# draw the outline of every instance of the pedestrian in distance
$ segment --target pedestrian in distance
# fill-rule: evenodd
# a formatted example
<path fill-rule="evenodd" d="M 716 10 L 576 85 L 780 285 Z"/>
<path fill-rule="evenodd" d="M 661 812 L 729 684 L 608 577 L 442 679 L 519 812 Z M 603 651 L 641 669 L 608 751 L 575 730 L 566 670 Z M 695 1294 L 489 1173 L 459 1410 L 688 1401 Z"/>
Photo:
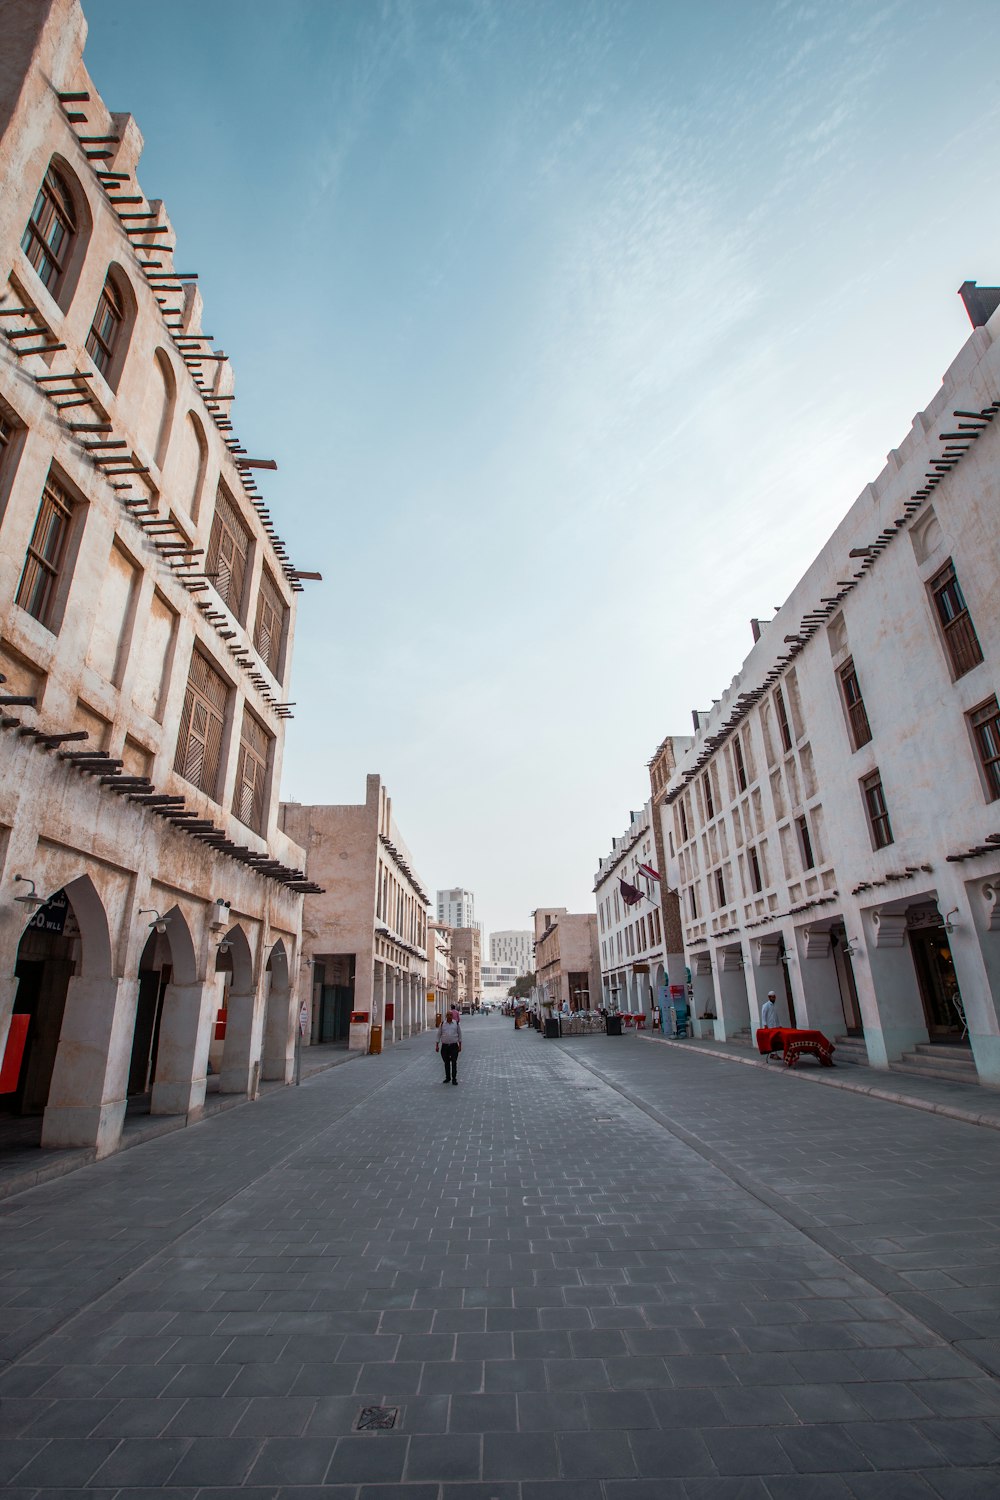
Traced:
<path fill-rule="evenodd" d="M 443 1083 L 457 1085 L 457 1058 L 462 1049 L 461 1027 L 459 1010 L 453 1008 L 448 1013 L 447 1017 L 438 1030 L 438 1037 L 435 1050 L 440 1052 L 444 1061 L 445 1075 Z"/>
<path fill-rule="evenodd" d="M 776 1028 L 779 1025 L 775 991 L 769 991 L 761 1011 L 761 1028 Z"/>

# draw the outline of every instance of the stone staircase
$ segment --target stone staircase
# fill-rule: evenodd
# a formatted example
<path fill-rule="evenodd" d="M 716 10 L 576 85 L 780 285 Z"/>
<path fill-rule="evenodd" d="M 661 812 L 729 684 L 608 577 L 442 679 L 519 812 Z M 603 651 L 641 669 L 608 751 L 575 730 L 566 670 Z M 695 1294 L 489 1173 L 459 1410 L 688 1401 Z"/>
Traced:
<path fill-rule="evenodd" d="M 922 1043 L 890 1065 L 892 1072 L 978 1086 L 979 1078 L 970 1048 L 966 1045 L 951 1043 Z"/>
<path fill-rule="evenodd" d="M 863 1037 L 854 1037 L 846 1035 L 834 1036 L 835 1053 L 834 1058 L 835 1065 L 842 1065 L 869 1066 L 869 1061 L 866 1044 Z"/>

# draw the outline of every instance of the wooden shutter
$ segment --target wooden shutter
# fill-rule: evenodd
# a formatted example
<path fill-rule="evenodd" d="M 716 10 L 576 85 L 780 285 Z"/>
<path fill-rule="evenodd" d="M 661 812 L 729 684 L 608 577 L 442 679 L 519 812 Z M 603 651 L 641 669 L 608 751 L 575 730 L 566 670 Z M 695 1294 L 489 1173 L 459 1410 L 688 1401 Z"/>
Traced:
<path fill-rule="evenodd" d="M 217 593 L 235 614 L 239 614 L 242 605 L 250 542 L 250 538 L 235 506 L 221 485 L 218 491 L 205 571 L 213 580 Z"/>
<path fill-rule="evenodd" d="M 240 821 L 258 833 L 263 832 L 269 737 L 261 725 L 245 709 L 244 714 L 233 806 L 233 812 Z"/>
<path fill-rule="evenodd" d="M 268 571 L 264 569 L 261 577 L 254 634 L 255 647 L 273 675 L 277 677 L 285 612 L 285 607 L 277 586 Z"/>
<path fill-rule="evenodd" d="M 216 795 L 228 690 L 224 680 L 199 653 L 195 652 L 192 657 L 182 714 L 174 766 L 175 771 L 214 799 Z"/>

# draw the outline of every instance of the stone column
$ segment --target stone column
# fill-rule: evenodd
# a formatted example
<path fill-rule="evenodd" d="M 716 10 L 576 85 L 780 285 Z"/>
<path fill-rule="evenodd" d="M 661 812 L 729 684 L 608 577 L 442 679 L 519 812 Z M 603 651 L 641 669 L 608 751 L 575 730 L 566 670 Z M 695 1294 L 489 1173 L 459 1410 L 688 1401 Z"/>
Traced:
<path fill-rule="evenodd" d="M 905 911 L 872 908 L 861 913 L 860 926 L 863 934 L 861 946 L 852 958 L 858 996 L 863 1015 L 866 1046 L 871 1067 L 885 1068 L 919 1043 L 929 1041 L 916 974 L 907 938 Z"/>
<path fill-rule="evenodd" d="M 99 1156 L 107 1155 L 118 1147 L 124 1122 L 127 1082 L 139 981 L 110 978 L 89 980 L 76 976 L 69 981 L 58 1048 L 43 1119 L 42 1147 L 95 1147 Z"/>
<path fill-rule="evenodd" d="M 155 1075 L 151 1100 L 151 1114 L 197 1116 L 203 1109 L 206 1094 L 208 1057 L 212 1029 L 221 994 L 221 986 L 216 976 L 209 980 L 187 984 L 171 984 L 167 986 L 164 997 Z"/>
<path fill-rule="evenodd" d="M 219 1085 L 220 1093 L 246 1095 L 250 1089 L 256 995 L 252 989 L 236 994 L 231 988 L 227 1000 L 227 1022 Z"/>

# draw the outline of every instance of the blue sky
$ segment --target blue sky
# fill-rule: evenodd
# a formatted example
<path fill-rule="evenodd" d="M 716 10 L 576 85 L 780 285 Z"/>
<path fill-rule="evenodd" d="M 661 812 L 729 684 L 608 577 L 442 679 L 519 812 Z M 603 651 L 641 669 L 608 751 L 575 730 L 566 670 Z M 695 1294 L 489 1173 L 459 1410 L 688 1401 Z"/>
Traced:
<path fill-rule="evenodd" d="M 139 180 L 171 213 L 183 269 L 199 271 L 208 328 L 235 362 L 237 431 L 247 448 L 280 464 L 261 484 L 297 565 L 322 570 L 300 607 L 283 796 L 306 802 L 361 801 L 366 771 L 381 771 L 424 882 L 472 888 L 486 928 L 525 926 L 536 904 L 589 910 L 596 862 L 649 794 L 645 762 L 665 734 L 690 732 L 690 712 L 720 694 L 751 645 L 748 620 L 775 607 L 931 395 L 970 330 L 956 292 L 962 280 L 1000 281 L 1000 201 L 996 173 L 998 4 L 687 0 L 209 0 L 86 0 L 88 67 L 109 107 L 133 111 L 146 139 Z"/>

